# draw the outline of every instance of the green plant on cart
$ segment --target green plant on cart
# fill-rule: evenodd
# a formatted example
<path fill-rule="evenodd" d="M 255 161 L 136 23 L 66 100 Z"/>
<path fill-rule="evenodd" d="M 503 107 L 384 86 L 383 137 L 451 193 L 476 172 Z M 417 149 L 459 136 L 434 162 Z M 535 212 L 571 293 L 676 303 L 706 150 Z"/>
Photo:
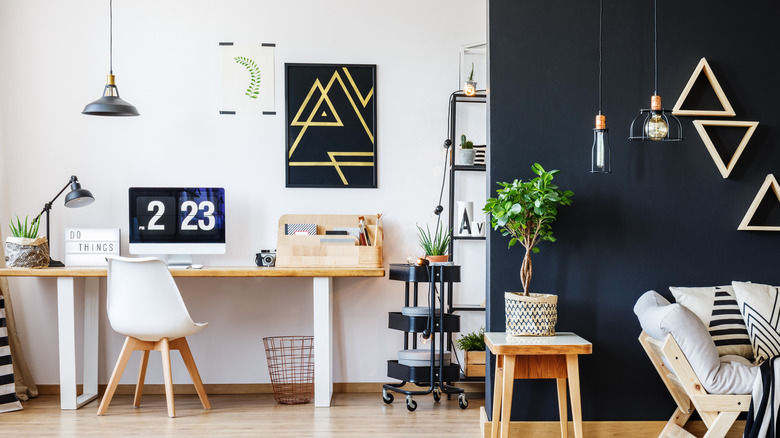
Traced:
<path fill-rule="evenodd" d="M 444 231 L 443 227 L 439 228 L 433 234 L 427 224 L 425 230 L 417 224 L 418 232 L 418 237 L 421 248 L 425 251 L 425 255 L 444 255 L 447 253 L 451 238 L 451 234 L 449 230 Z"/>

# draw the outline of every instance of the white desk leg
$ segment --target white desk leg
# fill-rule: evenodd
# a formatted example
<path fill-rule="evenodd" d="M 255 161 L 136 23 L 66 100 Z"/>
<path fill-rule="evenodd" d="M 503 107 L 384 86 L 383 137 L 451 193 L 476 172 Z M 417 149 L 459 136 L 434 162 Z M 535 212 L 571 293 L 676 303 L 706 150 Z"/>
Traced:
<path fill-rule="evenodd" d="M 61 405 L 61 409 L 77 409 L 97 397 L 97 393 L 98 301 L 97 279 L 89 279 L 86 286 L 85 305 L 84 388 L 85 394 L 77 396 L 75 321 L 75 290 L 74 285 L 75 279 L 71 277 L 58 277 L 57 282 L 58 307 L 59 358 Z"/>
<path fill-rule="evenodd" d="M 332 326 L 332 277 L 314 277 L 313 282 L 313 319 L 314 341 L 314 389 L 315 407 L 330 407 L 333 390 Z"/>
<path fill-rule="evenodd" d="M 85 278 L 84 317 L 84 333 L 83 394 L 78 397 L 77 404 L 79 407 L 98 397 L 98 356 L 99 312 L 99 278 L 93 277 Z"/>
<path fill-rule="evenodd" d="M 61 409 L 77 409 L 76 366 L 75 321 L 75 306 L 74 277 L 58 277 L 57 282 L 58 306 L 59 361 Z"/>

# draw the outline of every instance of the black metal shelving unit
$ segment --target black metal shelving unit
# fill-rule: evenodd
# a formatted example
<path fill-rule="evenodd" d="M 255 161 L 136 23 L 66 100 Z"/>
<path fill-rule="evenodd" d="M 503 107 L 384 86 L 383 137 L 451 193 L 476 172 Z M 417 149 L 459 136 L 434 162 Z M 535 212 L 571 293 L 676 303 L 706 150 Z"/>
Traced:
<path fill-rule="evenodd" d="M 417 348 L 417 334 L 426 331 L 430 332 L 430 364 L 426 366 L 411 366 L 400 364 L 398 360 L 387 360 L 387 377 L 400 380 L 401 384 L 384 384 L 382 394 L 385 403 L 389 404 L 394 401 L 393 392 L 404 394 L 408 411 L 413 411 L 418 407 L 412 396 L 432 394 L 437 403 L 445 393 L 450 399 L 452 394 L 458 394 L 459 405 L 463 410 L 469 405 L 463 389 L 451 385 L 460 379 L 460 368 L 458 364 L 444 365 L 444 355 L 447 346 L 451 344 L 452 333 L 460 331 L 460 316 L 450 313 L 452 294 L 452 283 L 460 281 L 460 265 L 425 266 L 406 264 L 390 264 L 389 279 L 405 282 L 405 307 L 418 307 L 419 283 L 426 285 L 428 314 L 424 316 L 405 315 L 400 312 L 388 312 L 388 328 L 404 332 L 404 350 Z M 408 382 L 424 389 L 413 390 L 402 389 Z M 437 349 L 439 355 L 438 366 L 436 362 Z M 435 287 L 438 283 L 438 295 Z"/>

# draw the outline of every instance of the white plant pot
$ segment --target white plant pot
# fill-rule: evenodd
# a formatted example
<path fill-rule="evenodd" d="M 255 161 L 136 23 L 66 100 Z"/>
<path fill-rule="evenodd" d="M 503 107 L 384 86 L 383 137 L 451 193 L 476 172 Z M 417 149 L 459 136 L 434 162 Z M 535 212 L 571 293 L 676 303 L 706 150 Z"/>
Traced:
<path fill-rule="evenodd" d="M 458 149 L 456 155 L 456 165 L 474 165 L 474 159 L 475 153 L 473 149 Z"/>

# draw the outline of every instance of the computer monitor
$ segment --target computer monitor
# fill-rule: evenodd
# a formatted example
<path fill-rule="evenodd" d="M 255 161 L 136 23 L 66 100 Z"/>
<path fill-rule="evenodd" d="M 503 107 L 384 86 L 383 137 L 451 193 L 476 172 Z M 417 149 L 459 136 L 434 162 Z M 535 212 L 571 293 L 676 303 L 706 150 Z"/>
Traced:
<path fill-rule="evenodd" d="M 168 266 L 190 266 L 192 263 L 191 254 L 222 254 L 226 251 L 225 228 L 225 193 L 223 188 L 147 187 L 130 187 L 129 192 L 129 253 L 139 255 L 143 254 L 168 255 Z"/>

